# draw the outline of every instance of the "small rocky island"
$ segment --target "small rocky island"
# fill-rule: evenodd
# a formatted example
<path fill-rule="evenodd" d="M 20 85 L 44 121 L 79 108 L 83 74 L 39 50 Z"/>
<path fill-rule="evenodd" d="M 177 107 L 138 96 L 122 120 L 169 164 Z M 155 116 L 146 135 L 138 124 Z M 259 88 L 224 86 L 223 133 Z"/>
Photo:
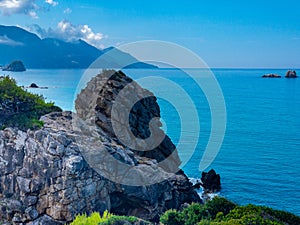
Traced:
<path fill-rule="evenodd" d="M 285 76 L 285 78 L 297 78 L 298 77 L 296 71 L 292 71 L 291 70 L 287 71 L 287 72 Z"/>
<path fill-rule="evenodd" d="M 296 78 L 298 77 L 296 73 L 296 71 L 288 70 L 286 73 L 285 78 Z M 283 77 L 281 75 L 270 73 L 272 74 L 266 74 L 261 77 L 263 78 L 279 78 Z"/>
<path fill-rule="evenodd" d="M 17 72 L 21 72 L 26 71 L 26 69 L 22 61 L 18 60 L 12 62 L 8 65 L 3 67 L 2 70 L 5 71 Z"/>
<path fill-rule="evenodd" d="M 261 77 L 263 78 L 281 78 L 281 76 L 277 74 L 266 74 Z"/>

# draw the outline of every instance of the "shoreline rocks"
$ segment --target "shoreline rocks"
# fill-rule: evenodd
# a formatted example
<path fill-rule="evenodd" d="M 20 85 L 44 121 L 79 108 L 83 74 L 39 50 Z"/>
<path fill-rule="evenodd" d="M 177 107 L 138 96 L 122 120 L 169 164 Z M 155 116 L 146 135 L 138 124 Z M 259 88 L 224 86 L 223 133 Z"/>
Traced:
<path fill-rule="evenodd" d="M 216 173 L 214 169 L 212 169 L 208 172 L 202 172 L 201 182 L 202 182 L 201 186 L 203 187 L 204 191 L 204 192 L 209 193 L 215 193 L 221 190 L 221 186 L 220 175 Z"/>
<path fill-rule="evenodd" d="M 175 146 L 167 136 L 158 147 L 150 151 L 142 152 L 131 149 L 121 143 L 111 129 L 110 111 L 112 103 L 125 84 L 132 83 L 131 79 L 121 72 L 114 71 L 114 75 L 104 84 L 99 92 L 95 90 L 94 82 L 101 81 L 101 74 L 91 81 L 79 96 L 77 104 L 78 115 L 68 112 L 55 112 L 41 117 L 45 127 L 38 130 L 23 132 L 17 129 L 7 128 L 0 133 L 0 220 L 6 224 L 62 224 L 72 221 L 77 214 L 85 213 L 89 214 L 95 211 L 102 213 L 106 210 L 118 215 L 132 215 L 147 220 L 158 222 L 160 215 L 168 209 L 179 209 L 184 203 L 202 202 L 189 179 L 178 167 L 180 163 Z M 130 165 L 136 172 L 135 179 L 154 180 L 163 176 L 165 180 L 149 185 L 132 186 L 112 181 L 105 176 L 106 172 L 110 175 L 114 165 L 104 167 L 105 155 L 112 157 L 126 165 Z M 143 100 L 142 103 L 133 108 L 131 118 L 132 132 L 145 138 L 148 133 L 150 117 L 159 116 L 159 108 L 155 97 Z M 90 116 L 96 127 L 94 131 L 95 139 L 81 122 Z M 96 94 L 96 105 L 85 105 L 92 96 L 88 94 Z M 171 157 L 170 163 L 163 166 L 158 164 L 168 157 Z M 121 180 L 130 171 L 119 170 Z M 86 149 L 91 151 L 94 161 L 87 158 Z M 139 87 L 137 92 L 130 93 L 149 92 Z M 178 168 L 176 173 L 170 172 L 173 168 Z M 103 166 L 102 170 L 97 170 L 97 165 Z M 153 171 L 153 176 L 148 176 L 148 171 Z M 151 125 L 160 127 L 158 122 Z M 77 120 L 80 126 L 76 125 Z M 96 165 L 91 165 L 93 161 Z"/>

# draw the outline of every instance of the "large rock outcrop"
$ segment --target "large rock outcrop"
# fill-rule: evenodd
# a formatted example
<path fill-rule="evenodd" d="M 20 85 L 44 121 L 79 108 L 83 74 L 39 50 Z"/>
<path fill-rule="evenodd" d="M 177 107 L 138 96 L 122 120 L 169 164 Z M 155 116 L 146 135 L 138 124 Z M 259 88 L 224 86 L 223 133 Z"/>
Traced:
<path fill-rule="evenodd" d="M 79 213 L 89 213 L 96 211 L 102 212 L 107 209 L 111 212 L 116 214 L 137 216 L 147 220 L 157 221 L 159 216 L 166 210 L 172 208 L 180 208 L 181 204 L 201 201 L 185 174 L 178 168 L 180 161 L 175 147 L 169 138 L 165 136 L 159 145 L 149 151 L 138 151 L 123 144 L 118 138 L 112 126 L 111 115 L 112 103 L 116 101 L 117 94 L 128 84 L 134 84 L 138 91 L 130 93 L 137 96 L 143 93 L 152 94 L 141 88 L 121 72 L 105 71 L 114 74 L 105 81 L 100 75 L 92 79 L 78 97 L 76 104 L 78 115 L 67 112 L 51 113 L 41 118 L 44 122 L 44 127 L 40 130 L 23 132 L 19 130 L 8 128 L 0 132 L 0 221 L 10 224 L 62 224 L 71 220 Z M 160 117 L 159 108 L 153 95 L 138 102 L 130 111 L 130 128 L 133 134 L 141 138 L 146 138 L 153 132 L 161 135 L 159 119 L 151 121 L 151 117 Z M 105 156 L 105 154 L 110 156 L 133 169 L 126 171 L 121 171 L 120 180 L 115 180 L 113 166 L 108 160 L 96 156 Z M 131 180 L 126 176 L 134 169 L 135 179 L 144 181 L 144 185 L 127 185 L 126 182 Z M 90 125 L 95 126 L 93 130 L 89 130 Z M 168 163 L 161 163 L 168 157 Z M 100 86 L 94 85 L 100 82 Z M 113 179 L 107 176 L 111 174 Z"/>

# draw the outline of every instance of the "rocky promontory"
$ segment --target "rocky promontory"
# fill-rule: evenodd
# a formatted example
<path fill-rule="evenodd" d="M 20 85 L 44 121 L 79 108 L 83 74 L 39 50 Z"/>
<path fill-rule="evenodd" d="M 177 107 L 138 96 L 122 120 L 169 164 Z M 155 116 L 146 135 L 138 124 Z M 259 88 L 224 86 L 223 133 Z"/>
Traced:
<path fill-rule="evenodd" d="M 161 214 L 168 209 L 179 209 L 184 203 L 201 202 L 200 198 L 185 174 L 179 168 L 180 162 L 176 148 L 169 137 L 165 136 L 159 145 L 148 151 L 138 151 L 127 146 L 120 141 L 112 124 L 112 111 L 113 105 L 122 89 L 129 84 L 134 84 L 136 91 L 130 90 L 132 95 L 137 97 L 146 92 L 149 97 L 141 99 L 130 111 L 129 121 L 131 130 L 134 135 L 146 140 L 153 131 L 157 136 L 161 134 L 159 118 L 160 114 L 159 107 L 154 96 L 148 91 L 142 88 L 121 72 L 111 71 L 103 71 L 110 74 L 108 79 L 104 81 L 102 73 L 91 80 L 77 98 L 76 105 L 77 115 L 70 112 L 54 112 L 42 117 L 44 125 L 41 129 L 24 131 L 11 128 L 7 128 L 0 132 L 0 220 L 6 224 L 62 224 L 72 221 L 77 214 L 82 213 L 90 214 L 95 211 L 102 213 L 106 210 L 119 215 L 131 215 L 152 221 L 158 221 Z M 129 170 L 118 170 L 120 173 L 118 179 L 110 179 L 109 175 L 115 176 L 114 164 L 109 164 L 106 155 L 128 166 Z M 130 178 L 141 181 L 140 185 L 126 184 Z M 94 130 L 88 130 L 91 124 Z M 163 163 L 167 157 L 169 163 Z M 135 177 L 130 173 L 134 171 Z M 124 126 L 118 126 L 122 130 Z"/>

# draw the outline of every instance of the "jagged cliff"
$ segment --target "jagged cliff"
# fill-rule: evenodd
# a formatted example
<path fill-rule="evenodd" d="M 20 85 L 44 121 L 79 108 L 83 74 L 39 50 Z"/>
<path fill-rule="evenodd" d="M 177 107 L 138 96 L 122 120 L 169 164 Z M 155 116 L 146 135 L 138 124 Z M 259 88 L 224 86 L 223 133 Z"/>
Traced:
<path fill-rule="evenodd" d="M 77 98 L 76 105 L 77 115 L 70 112 L 55 112 L 42 117 L 45 126 L 38 130 L 24 132 L 16 129 L 8 128 L 0 132 L 0 220 L 10 224 L 61 224 L 72 220 L 76 214 L 85 212 L 90 213 L 94 211 L 102 212 L 106 209 L 115 214 L 132 215 L 148 220 L 157 221 L 159 216 L 166 210 L 172 208 L 180 208 L 182 204 L 201 201 L 199 197 L 183 171 L 178 169 L 180 162 L 175 146 L 167 136 L 163 136 L 161 143 L 148 151 L 140 151 L 129 147 L 119 140 L 116 129 L 111 125 L 117 121 L 112 121 L 112 109 L 120 91 L 129 84 L 133 84 L 136 89 L 128 92 L 133 96 L 139 96 L 143 93 L 149 96 L 139 101 L 130 110 L 129 120 L 131 133 L 135 136 L 145 140 L 153 133 L 161 135 L 159 118 L 160 114 L 156 99 L 151 93 L 142 88 L 121 72 L 105 71 L 109 76 L 99 75 L 91 80 Z M 128 170 L 123 170 L 119 168 L 117 177 L 114 160 L 121 161 L 120 165 L 125 165 Z M 119 130 L 125 129 L 125 125 L 118 125 Z M 144 148 L 151 145 L 146 140 Z M 117 122 L 122 123 L 122 116 L 120 116 Z M 167 157 L 169 163 L 163 163 Z"/>

